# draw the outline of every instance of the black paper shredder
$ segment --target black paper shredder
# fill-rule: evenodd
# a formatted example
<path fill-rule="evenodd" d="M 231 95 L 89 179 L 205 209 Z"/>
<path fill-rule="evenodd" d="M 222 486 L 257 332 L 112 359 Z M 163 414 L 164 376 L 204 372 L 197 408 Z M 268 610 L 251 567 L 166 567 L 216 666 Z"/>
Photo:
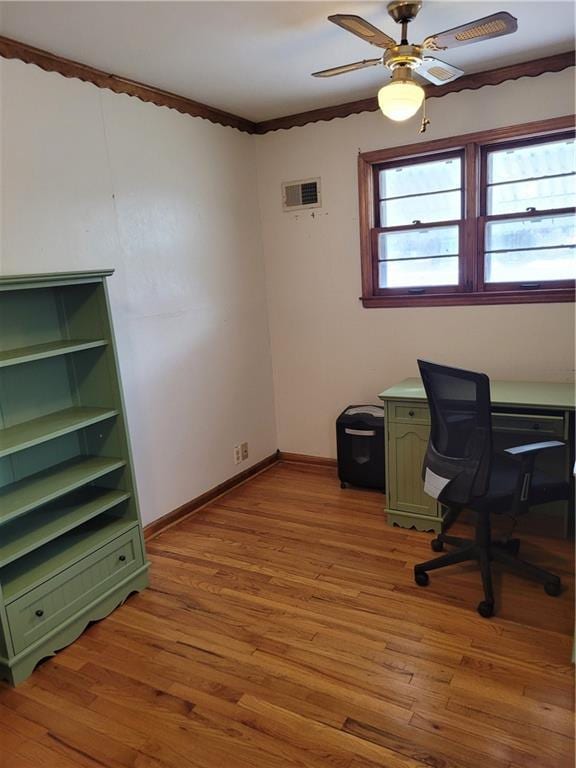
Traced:
<path fill-rule="evenodd" d="M 384 407 L 369 405 L 350 405 L 342 412 L 336 421 L 337 443 L 338 474 L 342 489 L 351 485 L 385 491 L 384 436 Z"/>

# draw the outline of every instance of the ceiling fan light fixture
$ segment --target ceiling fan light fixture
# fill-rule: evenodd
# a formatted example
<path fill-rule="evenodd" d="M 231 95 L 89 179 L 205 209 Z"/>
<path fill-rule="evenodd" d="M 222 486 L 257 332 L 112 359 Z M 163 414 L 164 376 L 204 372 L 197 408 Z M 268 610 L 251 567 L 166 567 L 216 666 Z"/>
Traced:
<path fill-rule="evenodd" d="M 487 40 L 516 32 L 518 27 L 517 19 L 506 11 L 501 11 L 427 37 L 421 44 L 410 43 L 408 39 L 408 25 L 418 14 L 422 6 L 422 0 L 391 0 L 387 6 L 388 13 L 401 28 L 400 43 L 360 16 L 349 14 L 334 14 L 328 17 L 331 22 L 384 51 L 381 58 L 361 61 L 312 73 L 314 77 L 330 77 L 381 64 L 392 72 L 392 80 L 378 91 L 378 104 L 385 117 L 398 122 L 406 121 L 415 115 L 424 103 L 425 91 L 412 74 L 412 70 L 416 70 L 419 77 L 436 86 L 442 86 L 455 80 L 465 73 L 459 68 L 428 55 L 428 51 L 441 51 L 466 44 Z M 425 131 L 429 122 L 423 107 L 421 133 Z"/>
<path fill-rule="evenodd" d="M 414 116 L 420 108 L 424 99 L 425 93 L 424 89 L 413 80 L 411 70 L 407 67 L 400 67 L 394 70 L 391 82 L 381 88 L 378 93 L 378 104 L 383 114 L 390 119 L 399 122 L 404 121 Z"/>

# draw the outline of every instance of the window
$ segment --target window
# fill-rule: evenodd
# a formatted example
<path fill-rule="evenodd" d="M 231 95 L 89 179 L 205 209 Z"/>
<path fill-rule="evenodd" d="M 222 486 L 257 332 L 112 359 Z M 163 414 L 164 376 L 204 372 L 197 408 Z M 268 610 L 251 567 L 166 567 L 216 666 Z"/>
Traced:
<path fill-rule="evenodd" d="M 559 138 L 540 138 L 529 143 L 498 148 L 485 148 L 483 166 L 486 181 L 484 195 L 484 279 L 487 290 L 498 284 L 511 285 L 526 283 L 537 288 L 544 282 L 569 280 L 575 277 L 575 255 L 576 235 L 573 210 L 576 205 L 575 145 L 573 136 Z"/>
<path fill-rule="evenodd" d="M 379 289 L 398 289 L 411 293 L 424 292 L 423 286 L 444 292 L 458 287 L 460 282 L 459 258 L 463 215 L 462 153 L 458 152 L 432 160 L 426 159 L 406 164 L 377 165 L 378 189 L 378 202 L 375 252 L 378 260 L 377 280 Z"/>
<path fill-rule="evenodd" d="M 532 124 L 359 155 L 360 213 L 364 306 L 393 306 L 523 302 L 538 301 L 573 301 L 576 272 L 576 148 L 571 118 L 558 118 L 539 125 L 538 133 Z"/>

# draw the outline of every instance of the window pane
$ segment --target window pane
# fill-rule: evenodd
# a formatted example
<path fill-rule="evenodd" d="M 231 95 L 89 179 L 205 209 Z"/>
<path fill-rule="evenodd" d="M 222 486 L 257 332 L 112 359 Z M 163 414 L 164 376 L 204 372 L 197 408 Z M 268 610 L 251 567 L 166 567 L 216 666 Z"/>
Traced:
<path fill-rule="evenodd" d="M 452 255 L 459 255 L 459 231 L 457 225 L 448 227 L 436 227 L 388 233 L 380 233 L 378 239 L 379 260 L 400 259 L 411 259 L 421 257 Z"/>
<path fill-rule="evenodd" d="M 519 251 L 487 254 L 485 264 L 485 280 L 490 283 L 501 282 L 562 280 L 576 278 L 576 252 L 572 247 L 546 250 L 526 251 Z"/>
<path fill-rule="evenodd" d="M 576 207 L 576 175 L 556 178 L 533 180 L 500 185 L 488 188 L 487 210 L 489 215 L 493 215 L 522 212 L 531 207 L 541 210 L 570 207 Z"/>
<path fill-rule="evenodd" d="M 457 256 L 449 257 L 425 259 L 410 259 L 392 262 L 382 261 L 379 265 L 379 288 L 423 287 L 458 284 L 458 264 L 459 260 Z"/>
<path fill-rule="evenodd" d="M 409 195 L 418 195 L 438 191 L 460 188 L 461 184 L 461 162 L 459 157 L 419 163 L 382 170 L 379 175 L 380 199 Z"/>
<path fill-rule="evenodd" d="M 552 246 L 576 244 L 575 216 L 571 214 L 565 214 L 561 216 L 556 216 L 488 222 L 486 228 L 486 251 L 538 248 Z"/>
<path fill-rule="evenodd" d="M 493 183 L 537 177 L 548 176 L 556 174 L 574 172 L 576 163 L 574 140 L 565 140 L 533 144 L 522 147 L 492 151 L 488 155 L 488 183 Z"/>
<path fill-rule="evenodd" d="M 384 228 L 411 224 L 416 220 L 420 222 L 431 222 L 461 219 L 461 193 L 458 191 L 446 192 L 416 197 L 411 197 L 385 201 L 380 203 L 380 226 Z"/>

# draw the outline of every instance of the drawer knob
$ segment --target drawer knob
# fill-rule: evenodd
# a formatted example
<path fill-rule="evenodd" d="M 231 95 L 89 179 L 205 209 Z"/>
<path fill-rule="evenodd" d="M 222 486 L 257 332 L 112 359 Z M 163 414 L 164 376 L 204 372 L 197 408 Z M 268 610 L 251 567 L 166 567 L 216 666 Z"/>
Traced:
<path fill-rule="evenodd" d="M 126 560 L 126 556 L 124 555 L 120 555 L 118 559 L 119 559 L 120 562 L 124 562 Z"/>
<path fill-rule="evenodd" d="M 412 410 L 409 411 L 409 416 L 412 417 L 415 415 L 415 412 Z"/>
<path fill-rule="evenodd" d="M 40 618 L 44 615 L 44 611 L 42 609 L 38 609 L 35 611 L 35 615 Z"/>

